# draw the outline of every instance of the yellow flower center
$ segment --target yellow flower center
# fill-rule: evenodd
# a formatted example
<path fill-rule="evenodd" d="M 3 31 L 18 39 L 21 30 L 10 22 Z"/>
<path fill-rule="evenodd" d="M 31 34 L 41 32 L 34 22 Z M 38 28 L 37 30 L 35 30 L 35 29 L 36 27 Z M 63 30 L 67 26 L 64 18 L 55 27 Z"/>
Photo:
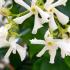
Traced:
<path fill-rule="evenodd" d="M 56 44 L 54 41 L 50 40 L 51 41 L 46 40 L 46 45 L 49 47 L 55 46 Z"/>
<path fill-rule="evenodd" d="M 53 46 L 54 44 L 54 42 L 48 42 L 47 45 L 49 46 Z"/>
<path fill-rule="evenodd" d="M 31 10 L 35 15 L 36 11 L 35 6 L 32 6 L 31 9 Z"/>

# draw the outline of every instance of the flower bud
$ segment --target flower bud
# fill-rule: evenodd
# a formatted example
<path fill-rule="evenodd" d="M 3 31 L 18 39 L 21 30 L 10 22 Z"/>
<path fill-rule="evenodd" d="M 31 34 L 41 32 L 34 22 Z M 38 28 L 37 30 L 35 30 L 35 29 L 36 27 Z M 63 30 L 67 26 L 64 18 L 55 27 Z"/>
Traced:
<path fill-rule="evenodd" d="M 0 8 L 0 14 L 4 16 L 10 16 L 12 14 L 8 8 L 2 8 L 4 7 Z"/>

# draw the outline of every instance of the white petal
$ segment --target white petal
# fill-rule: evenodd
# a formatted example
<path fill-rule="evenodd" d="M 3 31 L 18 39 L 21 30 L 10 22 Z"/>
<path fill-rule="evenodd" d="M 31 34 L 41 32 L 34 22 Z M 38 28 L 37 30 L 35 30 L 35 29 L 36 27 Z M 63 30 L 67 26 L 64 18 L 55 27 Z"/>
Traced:
<path fill-rule="evenodd" d="M 51 16 L 49 20 L 49 26 L 52 31 L 56 30 L 58 28 L 54 19 L 54 17 L 52 13 Z"/>
<path fill-rule="evenodd" d="M 70 56 L 70 40 L 61 40 L 57 42 L 58 45 L 61 50 L 61 55 L 63 59 L 65 56 Z"/>
<path fill-rule="evenodd" d="M 9 39 L 10 47 L 13 48 L 12 53 L 15 54 L 16 54 L 17 47 L 17 43 L 15 43 L 19 40 L 17 39 L 16 39 L 13 37 L 12 37 Z"/>
<path fill-rule="evenodd" d="M 37 40 L 36 38 L 31 40 L 30 39 L 31 44 L 45 44 L 45 41 L 43 40 Z"/>
<path fill-rule="evenodd" d="M 59 21 L 62 25 L 64 25 L 68 23 L 69 21 L 69 17 L 62 13 L 56 9 L 54 9 L 55 14 L 56 14 Z"/>
<path fill-rule="evenodd" d="M 0 39 L 4 39 L 3 40 L 5 39 L 6 40 L 8 34 L 8 30 L 9 29 L 5 28 L 5 26 L 1 26 L 3 27 L 0 27 Z"/>
<path fill-rule="evenodd" d="M 4 6 L 5 7 L 6 7 L 12 4 L 12 0 L 7 0 Z"/>
<path fill-rule="evenodd" d="M 56 0 L 46 0 L 46 4 L 51 4 Z"/>
<path fill-rule="evenodd" d="M 68 0 L 59 0 L 51 5 L 54 7 L 58 7 L 56 6 L 64 5 L 65 6 Z"/>
<path fill-rule="evenodd" d="M 44 26 L 41 24 L 41 20 L 38 16 L 38 14 L 36 14 L 35 17 L 34 26 L 32 32 L 32 34 L 36 34 L 38 30 L 39 29 Z"/>
<path fill-rule="evenodd" d="M 9 48 L 9 49 L 4 57 L 4 59 L 3 60 L 7 63 L 9 63 L 9 57 L 12 52 L 13 48 Z"/>
<path fill-rule="evenodd" d="M 8 58 L 9 57 L 13 49 L 13 48 L 10 47 L 5 56 L 3 57 Z"/>
<path fill-rule="evenodd" d="M 50 36 L 50 32 L 49 29 L 48 29 L 45 34 L 44 37 L 45 41 L 48 37 L 49 34 Z"/>
<path fill-rule="evenodd" d="M 45 12 L 40 8 L 36 6 L 36 8 L 41 16 L 43 20 L 43 22 L 48 22 L 49 19 L 47 19 L 51 16 L 46 12 Z"/>
<path fill-rule="evenodd" d="M 48 50 L 46 46 L 35 56 L 40 57 Z"/>
<path fill-rule="evenodd" d="M 24 0 L 14 0 L 14 1 L 27 9 L 30 10 L 30 6 L 23 1 Z"/>
<path fill-rule="evenodd" d="M 0 69 L 4 69 L 5 67 L 6 66 L 2 63 L 0 63 Z"/>
<path fill-rule="evenodd" d="M 26 56 L 26 55 L 27 51 L 26 53 L 27 47 L 26 45 L 23 46 L 25 47 L 23 47 L 19 45 L 17 45 L 17 51 L 19 54 L 22 62 L 25 58 Z"/>
<path fill-rule="evenodd" d="M 32 6 L 34 6 L 37 0 L 32 0 L 31 5 Z"/>
<path fill-rule="evenodd" d="M 8 29 L 4 27 L 6 26 L 1 26 L 3 27 L 0 27 L 0 48 L 3 47 L 10 45 L 9 44 L 7 40 L 6 40 L 8 33 Z"/>
<path fill-rule="evenodd" d="M 50 58 L 50 63 L 53 64 L 55 59 L 56 53 L 56 49 L 51 49 L 53 50 L 49 50 Z"/>
<path fill-rule="evenodd" d="M 0 40 L 0 48 L 1 48 L 9 46 L 9 42 L 6 40 L 2 40 L 4 39 Z"/>
<path fill-rule="evenodd" d="M 3 61 L 7 64 L 9 64 L 10 63 L 9 58 L 3 58 Z"/>
<path fill-rule="evenodd" d="M 48 11 L 54 7 L 52 5 L 55 0 L 46 0 L 46 2 L 44 6 L 44 8 Z"/>
<path fill-rule="evenodd" d="M 15 18 L 14 21 L 14 22 L 18 24 L 22 24 L 25 20 L 31 16 L 32 16 L 32 13 L 31 12 L 23 16 Z"/>
<path fill-rule="evenodd" d="M 61 57 L 64 58 L 66 57 L 64 56 L 70 56 L 70 51 L 69 51 L 66 49 L 61 48 Z M 67 46 L 66 45 L 66 47 L 67 47 Z M 69 48 L 69 50 L 70 50 L 70 49 Z"/>
<path fill-rule="evenodd" d="M 61 57 L 64 58 L 65 58 L 65 51 L 63 50 L 61 50 Z"/>

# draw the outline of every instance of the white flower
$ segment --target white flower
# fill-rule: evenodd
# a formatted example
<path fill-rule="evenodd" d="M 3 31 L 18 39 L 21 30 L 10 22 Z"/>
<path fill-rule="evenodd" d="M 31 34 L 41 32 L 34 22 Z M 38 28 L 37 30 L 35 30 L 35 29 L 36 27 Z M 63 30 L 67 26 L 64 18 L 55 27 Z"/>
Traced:
<path fill-rule="evenodd" d="M 49 37 L 49 33 L 51 32 L 47 31 L 44 37 L 45 39 L 46 40 L 42 40 L 34 39 L 30 40 L 31 44 L 41 44 L 45 45 L 43 49 L 37 54 L 37 57 L 41 57 L 48 49 L 50 56 L 50 63 L 54 63 L 55 55 L 56 57 L 56 52 L 58 48 L 58 47 L 55 40 L 51 37 Z"/>
<path fill-rule="evenodd" d="M 16 50 L 17 51 L 21 59 L 22 62 L 24 60 L 26 56 L 26 52 L 27 48 L 26 43 L 23 47 L 18 44 L 17 43 L 18 39 L 10 38 L 9 45 L 10 43 L 10 48 L 9 49 L 4 57 L 4 59 L 3 60 L 7 63 L 9 63 L 9 55 L 10 57 L 11 53 L 16 54 Z"/>
<path fill-rule="evenodd" d="M 35 38 L 35 39 L 30 40 L 31 44 L 41 44 L 46 46 L 37 54 L 37 57 L 41 57 L 48 49 L 50 56 L 50 63 L 54 63 L 54 61 L 56 54 L 57 49 L 60 48 L 61 52 L 61 57 L 64 58 L 66 57 L 64 56 L 70 56 L 70 39 L 53 39 L 52 36 L 51 36 L 49 31 L 47 31 L 44 37 L 46 39 L 44 40 L 39 40 Z"/>
<path fill-rule="evenodd" d="M 64 58 L 66 57 L 64 56 L 70 56 L 70 39 L 60 39 L 60 41 L 59 39 L 57 43 L 58 45 L 61 50 L 61 57 Z"/>
<path fill-rule="evenodd" d="M 55 20 L 53 20 L 54 19 L 54 16 L 52 14 L 56 14 L 56 15 L 60 23 L 63 25 L 67 24 L 69 22 L 69 17 L 66 15 L 62 13 L 59 11 L 55 7 L 60 6 L 60 5 L 66 5 L 67 0 L 58 0 L 57 2 L 53 3 L 54 2 L 54 0 L 46 0 L 45 7 L 46 10 L 49 12 L 50 15 L 51 15 L 50 20 L 51 22 L 49 22 L 50 25 L 49 26 L 50 28 L 54 30 L 57 29 L 57 25 L 55 24 Z M 53 22 L 55 26 L 55 28 L 51 26 L 53 26 Z M 52 20 L 51 18 L 53 18 Z M 52 22 L 52 23 L 51 23 Z M 51 27 L 52 27 L 52 28 Z"/>
<path fill-rule="evenodd" d="M 41 28 L 42 27 L 43 27 L 41 19 L 38 15 L 38 12 L 41 16 L 43 21 L 44 19 L 46 23 L 47 21 L 48 23 L 48 19 L 49 15 L 48 13 L 43 11 L 43 10 L 36 6 L 36 0 L 32 0 L 31 5 L 30 7 L 28 4 L 27 4 L 22 0 L 18 1 L 20 0 L 14 0 L 14 1 L 24 7 L 31 12 L 29 12 L 29 13 L 23 16 L 15 18 L 14 20 L 17 24 L 21 24 L 23 22 L 28 18 L 33 15 L 35 15 L 34 27 L 32 33 L 35 34 L 37 33 L 37 30 Z"/>
<path fill-rule="evenodd" d="M 7 42 L 8 31 L 10 27 L 10 25 L 8 25 L 8 29 L 6 26 L 1 26 L 0 29 L 0 48 L 4 47 L 9 45 L 8 40 Z"/>
<path fill-rule="evenodd" d="M 50 34 L 49 30 L 48 30 L 45 35 L 45 37 L 44 35 L 45 40 L 39 40 L 35 38 L 35 39 L 30 40 L 31 44 L 41 44 L 46 46 L 37 54 L 37 57 L 41 57 L 48 49 L 50 56 L 50 63 L 54 63 L 54 61 L 56 54 L 57 49 L 60 48 L 61 52 L 61 57 L 64 58 L 66 57 L 64 56 L 70 56 L 70 39 L 65 39 L 67 38 L 63 39 L 53 39 L 53 38 Z"/>

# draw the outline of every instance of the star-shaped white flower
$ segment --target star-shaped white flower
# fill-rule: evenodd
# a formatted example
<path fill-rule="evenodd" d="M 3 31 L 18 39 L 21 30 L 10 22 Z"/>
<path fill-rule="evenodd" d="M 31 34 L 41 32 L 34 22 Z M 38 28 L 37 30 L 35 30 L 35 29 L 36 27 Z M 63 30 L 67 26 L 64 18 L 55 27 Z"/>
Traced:
<path fill-rule="evenodd" d="M 45 39 L 46 40 L 42 40 L 34 39 L 30 40 L 31 44 L 42 44 L 46 46 L 37 54 L 37 57 L 41 57 L 48 49 L 50 56 L 50 63 L 54 63 L 54 61 L 56 54 L 56 50 L 57 52 L 58 47 L 55 40 L 51 37 L 47 36 L 50 34 L 49 31 L 47 31 L 44 37 Z"/>
<path fill-rule="evenodd" d="M 26 53 L 27 48 L 26 43 L 23 47 L 18 44 L 17 43 L 18 39 L 12 38 L 10 38 L 9 45 L 10 45 L 9 49 L 4 57 L 4 59 L 3 60 L 7 63 L 9 63 L 9 55 L 10 57 L 11 53 L 16 54 L 16 50 L 17 51 L 21 59 L 22 62 L 25 58 L 26 56 L 27 51 Z"/>
<path fill-rule="evenodd" d="M 50 56 L 50 63 L 54 63 L 55 58 L 57 49 L 60 48 L 61 52 L 61 57 L 64 58 L 66 57 L 64 56 L 70 56 L 70 39 L 54 39 L 50 36 L 50 32 L 48 31 L 47 31 L 44 37 L 46 39 L 44 40 L 39 40 L 35 38 L 35 39 L 30 40 L 31 44 L 41 44 L 46 46 L 37 54 L 37 57 L 41 57 L 48 49 Z"/>
<path fill-rule="evenodd" d="M 37 33 L 37 30 L 41 28 L 42 27 L 43 27 L 41 19 L 38 15 L 38 12 L 41 16 L 43 21 L 46 22 L 44 21 L 48 22 L 49 14 L 48 13 L 43 11 L 42 9 L 37 6 L 36 5 L 36 1 L 38 0 L 32 0 L 31 5 L 30 7 L 28 4 L 27 4 L 22 0 L 14 0 L 14 1 L 24 7 L 31 12 L 29 12 L 29 13 L 23 16 L 15 18 L 14 20 L 17 24 L 21 24 L 23 22 L 28 18 L 33 15 L 35 15 L 34 27 L 33 28 L 32 33 L 35 34 Z"/>
<path fill-rule="evenodd" d="M 67 24 L 69 21 L 69 17 L 61 12 L 54 7 L 56 7 L 62 5 L 64 5 L 65 7 L 67 0 L 58 0 L 58 1 L 54 3 L 53 4 L 54 0 L 46 0 L 45 7 L 45 8 L 49 13 L 51 15 L 49 23 L 49 27 L 53 30 L 54 30 L 58 28 L 55 22 L 54 17 L 54 15 L 55 13 L 60 23 L 63 25 Z"/>
<path fill-rule="evenodd" d="M 8 40 L 7 42 L 8 30 L 9 30 L 11 26 L 10 25 L 6 25 L 9 27 L 3 26 L 1 26 L 0 29 L 0 48 L 4 47 L 9 45 Z"/>

